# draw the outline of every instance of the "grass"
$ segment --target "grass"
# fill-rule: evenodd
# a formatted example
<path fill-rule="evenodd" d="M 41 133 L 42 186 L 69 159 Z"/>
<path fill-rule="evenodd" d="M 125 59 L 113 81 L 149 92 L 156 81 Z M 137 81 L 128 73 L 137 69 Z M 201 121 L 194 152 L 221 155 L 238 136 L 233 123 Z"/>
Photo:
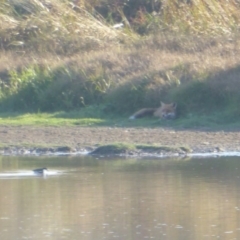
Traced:
<path fill-rule="evenodd" d="M 132 144 L 118 143 L 114 143 L 116 144 L 112 144 L 101 146 L 94 150 L 91 154 L 99 154 L 97 155 L 106 154 L 118 154 L 125 153 L 129 152 L 136 151 L 136 147 Z"/>
<path fill-rule="evenodd" d="M 136 154 L 140 152 L 148 153 L 152 154 L 157 153 L 186 153 L 191 151 L 188 147 L 177 147 L 167 146 L 147 145 L 134 144 L 120 143 L 114 143 L 112 144 L 100 146 L 91 153 L 92 154 L 99 154 L 97 155 L 106 154 Z"/>
<path fill-rule="evenodd" d="M 44 126 L 69 126 L 78 125 L 85 126 L 98 125 L 104 122 L 104 119 L 90 118 L 82 118 L 78 119 L 78 118 L 73 119 L 61 117 L 57 116 L 61 113 L 41 113 L 33 114 L 25 113 L 21 114 L 13 113 L 2 113 L 4 114 L 0 114 L 0 124 L 3 125 L 34 125 L 39 126 L 37 125 Z"/>
<path fill-rule="evenodd" d="M 20 113 L 14 112 L 6 113 L 0 113 L 0 125 L 11 125 L 20 126 L 24 125 L 39 126 L 70 126 L 93 127 L 137 127 L 139 128 L 144 127 L 151 128 L 164 127 L 182 130 L 183 129 L 202 129 L 209 130 L 240 129 L 240 124 L 238 117 L 234 117 L 233 113 L 219 111 L 211 114 L 190 114 L 184 117 L 180 117 L 175 120 L 162 120 L 155 118 L 146 118 L 134 120 L 129 120 L 127 115 L 122 116 L 110 114 L 99 114 L 92 106 L 90 110 L 80 111 L 61 112 L 49 113 Z"/>
<path fill-rule="evenodd" d="M 120 127 L 124 127 L 131 126 L 140 127 L 152 125 L 153 127 L 156 122 L 156 119 L 152 120 L 148 119 L 142 119 L 138 121 L 129 121 L 127 117 L 122 118 L 115 116 L 114 118 L 109 116 L 104 117 L 100 118 L 92 117 L 82 117 L 81 114 L 76 114 L 76 112 L 70 112 L 42 113 L 33 114 L 29 113 L 8 113 L 0 113 L 0 125 L 14 125 L 18 126 L 23 125 L 48 126 L 99 126 Z"/>
<path fill-rule="evenodd" d="M 240 100 L 239 92 L 240 54 L 239 26 L 240 20 L 239 2 L 233 1 L 200 0 L 185 4 L 181 1 L 154 1 L 156 5 L 149 8 L 148 1 L 125 0 L 114 7 L 110 0 L 94 1 L 71 1 L 11 1 L 3 0 L 0 15 L 1 24 L 0 29 L 0 124 L 25 124 L 48 125 L 113 126 L 157 127 L 161 126 L 181 128 L 208 127 L 216 128 L 220 126 L 232 124 L 237 127 L 240 121 L 240 113 L 237 107 Z M 177 102 L 179 111 L 179 120 L 168 122 L 148 119 L 131 122 L 127 120 L 128 115 L 142 107 L 156 107 L 160 101 Z M 115 29 L 111 26 L 118 20 L 124 22 L 124 29 Z M 107 10 L 108 16 L 101 15 L 102 11 L 96 12 L 96 9 Z M 159 3 L 163 4 L 162 8 L 156 7 Z M 40 112 L 52 112 L 46 114 Z"/>

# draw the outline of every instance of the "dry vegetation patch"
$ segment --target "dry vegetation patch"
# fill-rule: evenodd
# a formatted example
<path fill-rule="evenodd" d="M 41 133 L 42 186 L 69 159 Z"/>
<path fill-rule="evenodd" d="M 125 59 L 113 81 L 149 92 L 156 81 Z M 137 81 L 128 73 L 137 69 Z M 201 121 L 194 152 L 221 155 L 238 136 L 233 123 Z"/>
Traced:
<path fill-rule="evenodd" d="M 3 0 L 0 10 L 0 43 L 0 109 L 40 111 L 73 110 L 96 104 L 114 105 L 110 109 L 116 113 L 128 113 L 144 106 L 157 106 L 161 100 L 178 102 L 179 107 L 186 113 L 201 109 L 200 113 L 206 113 L 209 105 L 211 110 L 215 107 L 224 107 L 235 104 L 238 100 L 240 51 L 239 29 L 240 17 L 239 2 L 234 0 L 228 1 L 208 1 L 204 0 L 194 1 L 155 1 L 159 5 L 148 5 L 142 1 L 136 2 L 134 0 L 118 2 L 114 5 L 107 0 L 101 1 L 58 1 L 54 0 L 28 1 Z M 120 21 L 124 23 L 125 27 L 121 29 L 114 29 L 114 21 Z M 104 9 L 109 13 L 110 18 L 103 14 Z M 132 5 L 134 12 L 128 12 Z M 234 109 L 235 116 L 240 114 Z"/>

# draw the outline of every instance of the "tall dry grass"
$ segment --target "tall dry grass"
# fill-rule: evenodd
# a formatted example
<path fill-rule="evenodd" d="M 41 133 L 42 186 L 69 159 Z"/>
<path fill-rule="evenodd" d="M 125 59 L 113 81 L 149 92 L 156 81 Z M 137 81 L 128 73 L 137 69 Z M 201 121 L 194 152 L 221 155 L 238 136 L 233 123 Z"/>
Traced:
<path fill-rule="evenodd" d="M 1 0 L 0 18 L 3 23 L 0 27 L 0 109 L 43 111 L 69 110 L 95 104 L 111 104 L 116 112 L 127 113 L 144 106 L 157 106 L 160 100 L 177 102 L 185 113 L 198 110 L 207 112 L 208 105 L 212 104 L 211 110 L 215 106 L 227 104 L 228 100 L 236 103 L 239 98 L 238 89 L 240 85 L 238 74 L 240 60 L 239 35 L 238 31 L 240 10 L 238 1 L 208 1 L 204 0 L 192 1 L 188 4 L 175 0 L 162 2 L 162 8 L 157 12 L 148 12 L 143 9 L 136 10 L 135 19 L 130 19 L 123 8 L 118 9 L 122 14 L 122 19 L 125 24 L 125 28 L 115 30 L 112 26 L 114 18 L 109 22 L 100 15 L 95 10 L 99 3 L 108 5 L 109 1 L 59 1 L 55 0 L 27 1 Z M 144 34 L 140 36 L 136 32 L 140 27 Z M 132 0 L 128 4 L 134 4 Z"/>
<path fill-rule="evenodd" d="M 41 0 L 42 1 L 34 0 L 23 0 L 19 1 L 13 0 L 2 0 L 0 11 L 0 19 L 2 23 L 0 26 L 0 33 L 1 37 L 0 42 L 1 48 L 5 50 L 22 51 L 27 51 L 41 53 L 46 53 L 50 52 L 54 54 L 73 54 L 80 51 L 88 51 L 93 50 L 99 47 L 105 47 L 113 42 L 116 43 L 120 41 L 124 37 L 122 33 L 108 26 L 98 14 L 94 16 L 83 7 L 74 5 L 69 1 L 63 1 L 53 0 L 49 1 Z"/>
<path fill-rule="evenodd" d="M 226 35 L 227 34 L 231 35 L 234 32 L 239 30 L 239 23 L 240 19 L 239 10 L 240 5 L 239 1 L 235 0 L 223 1 L 225 0 L 203 0 L 189 1 L 189 4 L 185 4 L 184 1 L 174 0 L 166 1 L 163 8 L 163 23 L 166 24 L 166 27 L 176 31 L 187 32 L 198 34 L 205 34 L 209 35 L 222 34 Z"/>
<path fill-rule="evenodd" d="M 1 49 L 7 50 L 20 51 L 27 51 L 41 53 L 72 54 L 79 52 L 95 50 L 98 48 L 106 48 L 111 44 L 128 43 L 129 38 L 133 36 L 133 30 L 140 31 L 143 35 L 165 31 L 180 34 L 184 34 L 189 33 L 197 35 L 206 35 L 210 36 L 225 35 L 231 35 L 239 30 L 240 16 L 240 3 L 236 0 L 231 0 L 227 1 L 221 0 L 201 0 L 184 2 L 179 0 L 164 1 L 158 0 L 159 6 L 158 11 L 153 11 L 155 7 L 149 8 L 149 4 L 153 5 L 153 1 L 140 1 L 134 0 L 113 2 L 109 0 L 95 1 L 76 0 L 72 1 L 68 0 L 1 0 L 0 17 L 1 22 L 0 29 L 0 43 Z M 114 21 L 122 21 L 125 25 L 125 31 L 119 31 L 113 28 Z M 95 10 L 100 10 L 106 8 L 107 14 L 106 19 Z"/>

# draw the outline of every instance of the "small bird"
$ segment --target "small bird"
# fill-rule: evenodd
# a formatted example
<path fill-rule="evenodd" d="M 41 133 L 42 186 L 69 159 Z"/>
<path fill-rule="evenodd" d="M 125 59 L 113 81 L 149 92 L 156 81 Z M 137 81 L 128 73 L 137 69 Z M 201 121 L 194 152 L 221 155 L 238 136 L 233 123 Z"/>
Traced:
<path fill-rule="evenodd" d="M 43 167 L 45 168 L 34 169 L 33 172 L 37 175 L 46 175 L 48 170 L 46 169 L 48 168 Z"/>

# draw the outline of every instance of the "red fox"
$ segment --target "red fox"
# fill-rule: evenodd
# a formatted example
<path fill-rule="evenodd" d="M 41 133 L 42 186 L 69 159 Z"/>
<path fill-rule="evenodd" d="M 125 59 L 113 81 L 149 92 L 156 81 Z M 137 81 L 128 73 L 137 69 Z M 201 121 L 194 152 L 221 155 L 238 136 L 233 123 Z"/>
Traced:
<path fill-rule="evenodd" d="M 131 116 L 130 115 L 129 119 L 134 120 L 132 119 L 140 118 L 148 116 L 153 116 L 158 117 L 164 119 L 175 119 L 176 117 L 176 110 L 177 104 L 175 103 L 166 104 L 162 102 L 161 101 L 161 106 L 158 108 L 144 108 L 138 111 Z"/>

